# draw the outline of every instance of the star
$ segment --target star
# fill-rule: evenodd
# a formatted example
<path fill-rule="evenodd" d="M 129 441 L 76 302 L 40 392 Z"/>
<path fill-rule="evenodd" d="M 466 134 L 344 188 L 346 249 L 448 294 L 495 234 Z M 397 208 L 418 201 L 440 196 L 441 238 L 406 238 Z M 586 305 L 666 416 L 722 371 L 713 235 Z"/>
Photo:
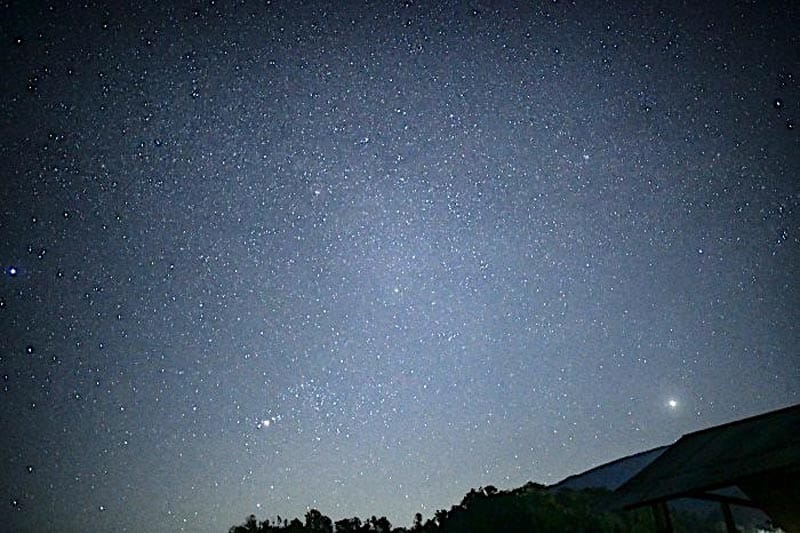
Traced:
<path fill-rule="evenodd" d="M 668 408 L 672 410 L 674 410 L 679 406 L 679 402 L 675 399 L 673 398 L 669 398 L 666 403 Z"/>

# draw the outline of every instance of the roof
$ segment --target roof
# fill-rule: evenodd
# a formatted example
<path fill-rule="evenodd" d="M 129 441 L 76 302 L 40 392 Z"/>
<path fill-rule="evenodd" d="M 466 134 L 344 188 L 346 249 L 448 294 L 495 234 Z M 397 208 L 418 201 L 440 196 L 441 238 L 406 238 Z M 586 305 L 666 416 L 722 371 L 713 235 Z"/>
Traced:
<path fill-rule="evenodd" d="M 772 471 L 800 471 L 800 404 L 753 417 L 684 435 L 660 456 L 617 489 L 614 506 L 629 508 L 677 498 L 696 496 L 704 492 L 735 485 L 744 478 L 766 474 Z"/>
<path fill-rule="evenodd" d="M 572 475 L 549 487 L 553 490 L 561 490 L 565 489 L 578 490 L 589 488 L 603 488 L 613 491 L 662 454 L 669 446 L 663 446 L 628 456 L 597 466 L 584 472 Z"/>

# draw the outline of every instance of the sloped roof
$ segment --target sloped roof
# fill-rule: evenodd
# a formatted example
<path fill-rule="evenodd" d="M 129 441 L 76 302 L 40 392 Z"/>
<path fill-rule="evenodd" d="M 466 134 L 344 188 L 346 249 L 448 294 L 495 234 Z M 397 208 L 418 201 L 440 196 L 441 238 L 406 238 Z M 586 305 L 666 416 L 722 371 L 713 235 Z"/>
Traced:
<path fill-rule="evenodd" d="M 745 478 L 779 470 L 788 471 L 795 470 L 800 471 L 800 404 L 742 420 L 684 435 L 655 460 L 617 489 L 614 506 L 630 508 L 666 500 L 695 495 L 733 485 Z"/>
<path fill-rule="evenodd" d="M 669 446 L 663 446 L 618 459 L 595 467 L 584 472 L 572 475 L 549 487 L 549 489 L 558 491 L 563 489 L 576 490 L 591 488 L 601 488 L 613 491 L 636 474 L 662 454 Z"/>

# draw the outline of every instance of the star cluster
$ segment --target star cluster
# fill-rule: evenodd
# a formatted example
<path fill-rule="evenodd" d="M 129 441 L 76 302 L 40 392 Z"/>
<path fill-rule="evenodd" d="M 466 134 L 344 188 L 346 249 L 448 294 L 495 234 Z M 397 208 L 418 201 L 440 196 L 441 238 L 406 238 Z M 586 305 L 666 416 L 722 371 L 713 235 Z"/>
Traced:
<path fill-rule="evenodd" d="M 800 112 L 798 5 L 645 3 L 269 2 L 137 3 L 132 7 L 11 2 L 2 9 L 0 264 L 4 273 L 0 287 L 0 497 L 7 530 L 24 531 L 56 524 L 63 530 L 223 531 L 249 514 L 295 516 L 314 506 L 332 517 L 385 515 L 397 526 L 457 502 L 470 488 L 490 484 L 510 489 L 531 480 L 546 484 L 624 455 L 671 442 L 686 432 L 797 402 L 800 389 L 798 266 L 800 262 L 800 145 L 795 124 Z"/>

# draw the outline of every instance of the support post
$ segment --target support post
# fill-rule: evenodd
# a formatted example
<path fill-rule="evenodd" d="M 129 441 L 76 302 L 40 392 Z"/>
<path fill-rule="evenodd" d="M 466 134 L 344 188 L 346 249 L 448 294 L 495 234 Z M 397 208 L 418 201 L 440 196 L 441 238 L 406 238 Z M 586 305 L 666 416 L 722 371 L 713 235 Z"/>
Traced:
<path fill-rule="evenodd" d="M 674 533 L 673 531 L 670 514 L 666 501 L 660 501 L 653 504 L 652 508 L 655 520 L 656 529 L 658 533 Z"/>
<path fill-rule="evenodd" d="M 739 533 L 739 532 L 736 526 L 730 506 L 727 502 L 720 502 L 725 522 L 726 528 L 726 533 Z"/>

